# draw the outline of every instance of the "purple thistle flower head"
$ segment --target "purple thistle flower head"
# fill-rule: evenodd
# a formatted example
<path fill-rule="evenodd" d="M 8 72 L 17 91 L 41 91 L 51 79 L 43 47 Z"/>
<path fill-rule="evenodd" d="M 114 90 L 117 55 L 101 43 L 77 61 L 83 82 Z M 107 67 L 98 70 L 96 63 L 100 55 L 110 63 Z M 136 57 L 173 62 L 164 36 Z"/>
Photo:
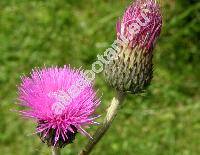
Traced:
<path fill-rule="evenodd" d="M 137 0 L 129 6 L 125 12 L 122 20 L 117 22 L 116 28 L 117 32 L 117 36 L 120 40 L 124 37 L 127 41 L 129 45 L 129 46 L 134 47 L 139 45 L 140 47 L 145 48 L 147 52 L 151 49 L 160 34 L 162 25 L 162 17 L 160 11 L 159 4 L 155 1 L 157 0 Z"/>
<path fill-rule="evenodd" d="M 20 111 L 22 115 L 29 118 L 33 118 L 38 124 L 36 129 L 36 133 L 40 136 L 41 140 L 45 142 L 50 146 L 64 147 L 66 144 L 70 143 L 74 140 L 76 132 L 80 132 L 88 137 L 90 135 L 83 129 L 91 124 L 96 124 L 97 122 L 93 121 L 99 116 L 94 116 L 94 113 L 100 102 L 100 100 L 96 98 L 96 93 L 93 89 L 92 83 L 86 79 L 82 71 L 72 69 L 68 67 L 64 66 L 63 68 L 54 67 L 41 69 L 36 69 L 32 71 L 30 77 L 22 77 L 22 82 L 19 88 L 19 97 L 20 105 L 29 109 Z"/>

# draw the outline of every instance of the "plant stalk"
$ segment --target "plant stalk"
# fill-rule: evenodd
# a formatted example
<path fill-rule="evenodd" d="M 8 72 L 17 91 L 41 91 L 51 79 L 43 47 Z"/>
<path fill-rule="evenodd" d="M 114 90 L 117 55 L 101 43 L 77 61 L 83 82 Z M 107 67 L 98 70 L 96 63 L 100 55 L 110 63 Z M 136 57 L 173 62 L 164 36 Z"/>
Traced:
<path fill-rule="evenodd" d="M 52 146 L 52 155 L 60 155 L 60 148 Z"/>
<path fill-rule="evenodd" d="M 125 94 L 122 92 L 117 92 L 117 93 L 116 97 L 113 98 L 109 107 L 107 111 L 106 117 L 105 117 L 103 122 L 102 124 L 93 135 L 93 139 L 88 142 L 84 148 L 79 154 L 80 155 L 89 155 L 95 146 L 101 139 L 104 135 L 111 125 L 113 121 L 117 114 L 117 113 L 121 106 L 123 102 Z"/>

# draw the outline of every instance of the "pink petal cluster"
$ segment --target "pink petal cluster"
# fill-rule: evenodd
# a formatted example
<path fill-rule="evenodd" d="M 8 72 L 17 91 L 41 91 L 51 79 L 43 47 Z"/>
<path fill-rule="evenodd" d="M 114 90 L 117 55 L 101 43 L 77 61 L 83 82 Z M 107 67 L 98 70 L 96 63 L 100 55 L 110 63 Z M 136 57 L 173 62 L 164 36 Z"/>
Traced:
<path fill-rule="evenodd" d="M 160 34 L 162 25 L 162 17 L 161 15 L 159 6 L 156 0 L 137 0 L 128 7 L 123 16 L 123 19 L 118 21 L 116 26 L 117 34 L 118 39 L 121 39 L 123 37 L 127 39 L 129 44 L 129 46 L 134 47 L 138 45 L 139 45 L 148 49 L 152 47 Z"/>
<path fill-rule="evenodd" d="M 23 116 L 35 119 L 38 124 L 36 131 L 38 133 L 42 133 L 43 138 L 50 136 L 50 131 L 54 130 L 54 135 L 53 139 L 54 145 L 60 140 L 68 142 L 70 141 L 70 133 L 74 133 L 78 131 L 88 136 L 88 134 L 83 128 L 91 124 L 95 124 L 98 123 L 93 120 L 99 116 L 94 116 L 95 111 L 100 102 L 96 97 L 96 94 L 92 87 L 92 83 L 87 83 L 89 82 L 82 83 L 83 89 L 76 87 L 75 90 L 80 92 L 76 95 L 71 97 L 71 100 L 63 100 L 62 102 L 67 102 L 62 104 L 63 108 L 60 113 L 56 113 L 55 109 L 51 108 L 58 102 L 58 98 L 54 94 L 61 92 L 67 92 L 76 82 L 81 80 L 86 81 L 82 71 L 72 69 L 66 66 L 62 68 L 54 67 L 41 69 L 37 69 L 33 70 L 30 77 L 22 77 L 22 82 L 19 88 L 19 97 L 20 105 L 29 108 L 26 110 L 19 111 Z"/>

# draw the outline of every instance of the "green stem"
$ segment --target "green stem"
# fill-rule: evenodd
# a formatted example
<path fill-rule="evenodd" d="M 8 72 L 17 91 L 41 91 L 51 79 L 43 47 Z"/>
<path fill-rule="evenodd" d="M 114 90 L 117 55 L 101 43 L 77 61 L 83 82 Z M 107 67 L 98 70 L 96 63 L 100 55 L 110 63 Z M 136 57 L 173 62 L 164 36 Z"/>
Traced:
<path fill-rule="evenodd" d="M 89 155 L 92 150 L 95 146 L 101 139 L 104 135 L 111 125 L 113 121 L 117 114 L 117 113 L 121 106 L 123 102 L 125 94 L 121 92 L 118 92 L 116 97 L 113 98 L 109 107 L 107 111 L 106 117 L 105 117 L 103 122 L 102 124 L 97 130 L 94 134 L 93 137 L 93 139 L 89 141 L 85 147 L 84 148 L 79 154 L 80 155 Z"/>
<path fill-rule="evenodd" d="M 52 146 L 52 155 L 60 155 L 60 148 Z"/>

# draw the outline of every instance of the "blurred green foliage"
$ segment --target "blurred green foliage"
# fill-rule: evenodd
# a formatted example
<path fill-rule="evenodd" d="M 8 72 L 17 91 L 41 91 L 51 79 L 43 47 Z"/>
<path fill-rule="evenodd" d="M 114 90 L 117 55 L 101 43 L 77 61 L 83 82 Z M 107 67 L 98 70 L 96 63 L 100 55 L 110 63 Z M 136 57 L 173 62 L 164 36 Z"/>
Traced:
<path fill-rule="evenodd" d="M 27 121 L 19 117 L 17 113 L 11 111 L 11 109 L 17 109 L 17 86 L 20 81 L 20 76 L 29 73 L 33 67 L 38 67 L 55 65 L 62 66 L 66 64 L 76 67 L 82 66 L 90 70 L 91 65 L 96 59 L 96 54 L 102 54 L 111 44 L 115 38 L 115 24 L 118 17 L 122 15 L 123 11 L 130 2 L 123 0 L 40 0 L 1 0 L 0 3 L 0 154 L 13 155 L 36 155 L 40 154 L 45 155 L 50 154 L 50 150 L 46 145 L 42 144 L 37 136 L 30 134 L 34 132 L 35 125 L 31 121 Z M 200 66 L 200 2 L 193 0 L 171 0 L 161 2 L 164 21 L 162 33 L 155 50 L 154 59 L 154 78 L 150 87 L 146 93 L 141 95 L 135 96 L 129 95 L 123 108 L 106 135 L 93 151 L 93 155 L 101 154 L 112 155 L 116 154 L 123 155 L 200 155 L 200 149 Z M 99 89 L 99 96 L 103 92 L 102 104 L 97 113 L 103 113 L 112 97 L 113 93 L 106 85 L 101 75 L 97 75 L 96 88 Z M 88 138 L 78 135 L 74 144 L 68 146 L 62 150 L 63 154 L 76 154 L 83 147 Z M 91 126 L 90 133 L 94 132 L 96 128 Z M 104 115 L 98 120 L 101 122 Z"/>

